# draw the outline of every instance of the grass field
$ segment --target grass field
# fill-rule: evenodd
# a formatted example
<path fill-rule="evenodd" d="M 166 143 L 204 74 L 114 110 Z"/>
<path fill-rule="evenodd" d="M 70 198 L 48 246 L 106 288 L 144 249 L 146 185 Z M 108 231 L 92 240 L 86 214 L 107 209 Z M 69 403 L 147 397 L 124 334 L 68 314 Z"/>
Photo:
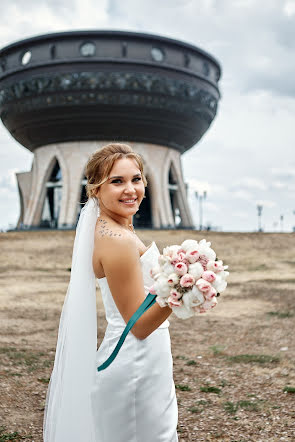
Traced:
<path fill-rule="evenodd" d="M 207 314 L 181 321 L 172 314 L 169 318 L 179 416 L 178 427 L 179 441 L 291 441 L 295 439 L 295 233 L 234 233 L 186 231 L 137 231 L 138 235 L 147 246 L 154 239 L 161 252 L 165 245 L 179 243 L 188 238 L 209 240 L 220 258 L 229 266 L 228 288 L 220 298 L 218 306 Z M 18 232 L 0 233 L 0 309 L 0 354 L 1 397 L 0 404 L 0 441 L 13 440 L 42 441 L 42 424 L 46 391 L 53 364 L 59 319 L 69 279 L 74 232 L 68 231 L 46 232 Z M 98 292 L 97 300 L 98 314 L 98 343 L 102 340 L 106 324 L 102 302 Z"/>

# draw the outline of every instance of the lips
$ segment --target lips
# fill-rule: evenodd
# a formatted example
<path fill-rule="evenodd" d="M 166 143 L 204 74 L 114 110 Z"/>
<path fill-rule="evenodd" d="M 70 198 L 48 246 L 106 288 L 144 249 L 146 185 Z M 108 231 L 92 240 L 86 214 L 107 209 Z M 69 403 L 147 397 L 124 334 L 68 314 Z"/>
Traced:
<path fill-rule="evenodd" d="M 126 204 L 130 204 L 130 205 L 135 203 L 137 199 L 136 197 L 135 199 L 131 199 L 121 200 L 118 201 L 125 203 Z"/>

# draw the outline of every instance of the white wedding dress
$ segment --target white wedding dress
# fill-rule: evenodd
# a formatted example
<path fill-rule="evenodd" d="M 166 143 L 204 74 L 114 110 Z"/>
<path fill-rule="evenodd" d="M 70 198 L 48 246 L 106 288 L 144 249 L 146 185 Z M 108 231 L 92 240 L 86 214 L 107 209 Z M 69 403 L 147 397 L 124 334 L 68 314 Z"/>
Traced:
<path fill-rule="evenodd" d="M 173 374 L 173 364 L 169 328 L 170 321 L 166 320 L 144 340 L 138 340 L 130 330 L 114 361 L 105 369 L 95 374 L 95 380 L 91 393 L 91 400 L 96 442 L 178 442 L 177 429 L 178 411 Z M 112 297 L 106 277 L 97 279 L 99 284 L 108 324 L 103 340 L 97 351 L 96 362 L 98 367 L 109 357 L 117 343 L 126 325 Z M 149 273 L 150 269 L 157 264 L 157 259 L 160 253 L 154 241 L 140 258 L 144 281 L 146 296 L 148 292 L 148 287 L 152 285 L 153 281 Z"/>

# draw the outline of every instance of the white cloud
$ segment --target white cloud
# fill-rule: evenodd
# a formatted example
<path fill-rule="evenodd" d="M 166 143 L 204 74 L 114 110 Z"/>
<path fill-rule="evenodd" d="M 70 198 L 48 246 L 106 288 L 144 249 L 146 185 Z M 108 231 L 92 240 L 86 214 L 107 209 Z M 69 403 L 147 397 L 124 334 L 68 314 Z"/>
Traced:
<path fill-rule="evenodd" d="M 271 183 L 271 188 L 280 190 L 281 189 L 285 189 L 289 186 L 288 185 L 287 183 L 284 183 L 280 181 L 273 181 L 275 182 Z"/>
<path fill-rule="evenodd" d="M 219 210 L 220 210 L 218 205 L 213 203 L 209 201 L 205 201 L 204 203 L 206 207 L 206 210 L 209 210 L 211 212 L 219 212 Z"/>
<path fill-rule="evenodd" d="M 246 219 L 250 216 L 249 215 L 247 212 L 243 211 L 238 211 L 233 214 L 237 217 L 238 217 Z"/>
<path fill-rule="evenodd" d="M 236 190 L 238 191 L 233 191 L 231 194 L 232 197 L 238 199 L 245 200 L 247 201 L 252 200 L 252 194 L 250 192 L 243 190 Z"/>
<path fill-rule="evenodd" d="M 242 188 L 249 189 L 265 191 L 267 189 L 267 185 L 266 187 L 265 182 L 258 178 L 250 177 L 244 177 L 237 183 L 239 187 L 244 187 Z"/>
<path fill-rule="evenodd" d="M 262 205 L 264 207 L 268 208 L 272 208 L 278 205 L 277 204 L 275 201 L 267 200 L 258 200 L 254 202 L 256 203 L 254 204 L 258 205 Z"/>
<path fill-rule="evenodd" d="M 203 193 L 204 191 L 209 192 L 211 191 L 212 187 L 209 182 L 196 180 L 197 179 L 189 179 L 187 181 L 189 185 L 190 190 L 194 193 L 196 191 L 200 193 Z"/>
<path fill-rule="evenodd" d="M 288 1 L 284 3 L 283 12 L 289 17 L 293 17 L 291 16 L 295 15 L 295 1 Z"/>
<path fill-rule="evenodd" d="M 287 180 L 287 181 L 291 180 L 295 180 L 295 167 L 287 168 L 271 168 L 271 172 L 274 176 L 278 177 L 282 180 Z"/>

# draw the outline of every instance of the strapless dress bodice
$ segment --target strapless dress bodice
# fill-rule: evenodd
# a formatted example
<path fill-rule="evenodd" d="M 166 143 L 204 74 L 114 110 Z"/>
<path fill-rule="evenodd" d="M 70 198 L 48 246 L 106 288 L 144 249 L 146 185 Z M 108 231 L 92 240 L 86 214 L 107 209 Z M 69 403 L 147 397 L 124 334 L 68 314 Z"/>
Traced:
<path fill-rule="evenodd" d="M 107 331 L 111 331 L 125 328 L 126 324 L 117 307 L 113 299 L 106 277 L 101 278 L 97 278 L 98 283 L 100 288 L 102 298 L 105 310 L 106 319 L 108 323 L 107 327 Z M 156 244 L 154 240 L 140 258 L 142 269 L 144 283 L 145 295 L 149 294 L 149 288 L 154 282 L 150 274 L 150 269 L 156 266 L 158 261 L 158 257 L 160 253 Z M 170 323 L 167 318 L 158 328 L 164 328 L 169 327 Z"/>

